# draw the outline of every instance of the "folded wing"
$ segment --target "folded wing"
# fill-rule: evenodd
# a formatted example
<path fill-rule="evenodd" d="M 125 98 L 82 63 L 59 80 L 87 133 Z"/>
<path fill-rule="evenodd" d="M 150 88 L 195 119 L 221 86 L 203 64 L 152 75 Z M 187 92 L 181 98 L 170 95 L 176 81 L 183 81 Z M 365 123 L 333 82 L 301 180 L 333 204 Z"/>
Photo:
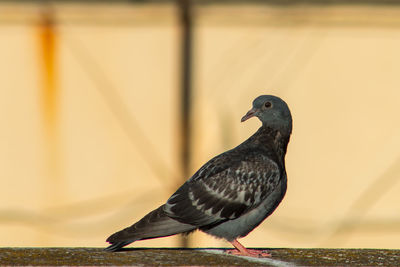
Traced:
<path fill-rule="evenodd" d="M 199 227 L 220 223 L 227 220 L 233 220 L 259 205 L 277 186 L 281 175 L 279 166 L 267 155 L 254 150 L 244 153 L 241 151 L 229 151 L 214 158 L 207 163 L 170 197 L 165 206 L 165 211 L 168 216 L 182 223 L 190 224 Z"/>

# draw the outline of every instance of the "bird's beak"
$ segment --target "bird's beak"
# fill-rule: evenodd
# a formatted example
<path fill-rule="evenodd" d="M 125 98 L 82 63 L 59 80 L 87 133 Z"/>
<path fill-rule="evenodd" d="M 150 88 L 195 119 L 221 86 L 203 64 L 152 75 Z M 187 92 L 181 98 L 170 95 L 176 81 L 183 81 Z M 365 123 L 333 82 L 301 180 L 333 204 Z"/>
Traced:
<path fill-rule="evenodd" d="M 241 118 L 241 122 L 243 122 L 247 120 L 252 117 L 254 117 L 257 111 L 255 108 L 253 108 L 247 112 L 246 115 Z"/>

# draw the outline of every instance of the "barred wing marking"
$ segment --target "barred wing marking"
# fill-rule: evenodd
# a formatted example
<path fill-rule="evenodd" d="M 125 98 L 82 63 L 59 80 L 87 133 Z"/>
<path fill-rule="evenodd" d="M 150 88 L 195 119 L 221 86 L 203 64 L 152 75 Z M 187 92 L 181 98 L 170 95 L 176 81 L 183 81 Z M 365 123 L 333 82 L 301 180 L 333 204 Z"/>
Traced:
<path fill-rule="evenodd" d="M 207 163 L 189 180 L 172 195 L 165 205 L 165 211 L 167 215 L 183 223 L 199 226 L 203 226 L 237 218 L 251 209 L 256 207 L 275 189 L 279 182 L 280 176 L 280 170 L 277 164 L 268 157 L 256 151 L 257 152 L 247 153 L 243 156 L 226 154 L 222 154 L 214 158 Z"/>

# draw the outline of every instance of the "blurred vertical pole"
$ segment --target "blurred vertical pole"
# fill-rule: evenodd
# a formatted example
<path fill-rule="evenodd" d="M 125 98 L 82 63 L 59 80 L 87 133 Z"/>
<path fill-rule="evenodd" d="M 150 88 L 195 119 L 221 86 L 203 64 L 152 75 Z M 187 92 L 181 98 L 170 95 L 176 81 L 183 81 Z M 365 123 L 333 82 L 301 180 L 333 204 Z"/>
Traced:
<path fill-rule="evenodd" d="M 42 118 L 44 135 L 45 169 L 43 184 L 43 202 L 44 206 L 55 204 L 62 198 L 62 187 L 60 171 L 60 159 L 58 133 L 58 94 L 56 64 L 57 46 L 56 30 L 54 16 L 54 9 L 46 3 L 40 13 L 40 19 L 37 32 L 39 53 L 39 73 L 41 77 L 40 91 L 39 92 L 42 110 Z"/>
<path fill-rule="evenodd" d="M 42 84 L 41 91 L 43 114 L 43 120 L 47 131 L 50 135 L 54 135 L 56 120 L 56 100 L 57 96 L 55 71 L 56 38 L 55 34 L 53 12 L 51 8 L 46 6 L 42 11 L 40 15 L 39 34 L 39 44 L 42 75 Z"/>
<path fill-rule="evenodd" d="M 191 151 L 191 131 L 192 127 L 191 122 L 192 107 L 191 109 L 192 79 L 192 15 L 191 0 L 176 0 L 178 1 L 180 29 L 180 49 L 181 53 L 180 78 L 181 79 L 180 88 L 181 105 L 180 112 L 180 129 L 181 133 L 180 152 L 180 161 L 182 181 L 186 181 L 190 175 Z M 180 243 L 181 247 L 189 247 L 189 235 L 181 238 Z"/>

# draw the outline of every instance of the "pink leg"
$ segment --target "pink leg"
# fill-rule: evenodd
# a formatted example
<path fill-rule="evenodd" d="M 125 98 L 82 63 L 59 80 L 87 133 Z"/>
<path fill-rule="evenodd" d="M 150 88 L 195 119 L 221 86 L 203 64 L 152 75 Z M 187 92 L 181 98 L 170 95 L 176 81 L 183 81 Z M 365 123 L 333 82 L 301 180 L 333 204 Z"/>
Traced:
<path fill-rule="evenodd" d="M 237 249 L 235 250 L 228 251 L 229 254 L 236 255 L 246 256 L 255 257 L 271 257 L 271 254 L 267 253 L 262 250 L 247 249 L 241 244 L 236 240 L 229 242 Z"/>

